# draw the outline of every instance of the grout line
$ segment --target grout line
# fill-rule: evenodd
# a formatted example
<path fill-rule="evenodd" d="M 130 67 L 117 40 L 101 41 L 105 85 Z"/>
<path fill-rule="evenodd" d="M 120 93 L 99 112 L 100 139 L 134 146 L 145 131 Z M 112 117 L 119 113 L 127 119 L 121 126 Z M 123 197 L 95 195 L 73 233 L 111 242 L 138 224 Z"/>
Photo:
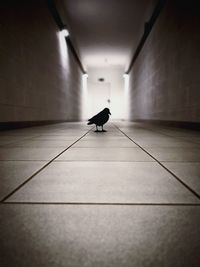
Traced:
<path fill-rule="evenodd" d="M 20 189 L 31 180 L 39 173 L 49 165 L 62 154 L 68 150 L 70 148 L 76 143 L 80 140 L 91 131 L 94 127 L 93 127 L 73 143 L 65 149 L 62 151 L 56 156 L 48 162 L 41 168 L 32 175 L 25 181 L 17 187 L 1 200 L 0 202 L 2 202 L 6 201 L 6 200 Z"/>
<path fill-rule="evenodd" d="M 33 162 L 31 161 L 36 162 L 49 162 L 49 160 L 43 160 L 39 159 L 37 160 L 31 159 L 29 160 L 25 159 L 27 160 L 23 159 L 22 160 L 10 159 L 5 159 L 3 160 L 4 159 L 0 160 L 0 162 L 11 162 L 9 161 L 13 162 L 11 161 L 18 162 L 22 161 L 29 162 Z"/>
<path fill-rule="evenodd" d="M 112 147 L 106 146 L 108 147 L 73 147 L 73 149 L 87 149 L 85 148 L 89 149 L 87 148 L 92 149 L 103 149 L 101 150 L 110 148 L 113 149 L 137 149 L 139 148 L 135 146 L 131 147 L 119 147 L 121 146 L 116 147 Z M 57 148 L 62 149 L 65 147 L 38 147 L 40 146 L 36 147 L 24 147 L 20 146 L 22 147 L 18 146 L 20 147 L 11 147 L 12 149 L 14 148 L 33 149 L 37 148 L 40 149 L 53 149 Z M 73 143 L 73 142 L 74 141 L 70 142 Z"/>
<path fill-rule="evenodd" d="M 195 206 L 200 207 L 200 203 L 129 203 L 131 202 L 126 203 L 116 202 L 117 203 L 109 202 L 3 202 L 0 204 L 5 205 L 3 204 L 12 205 L 85 205 L 109 206 Z"/>
<path fill-rule="evenodd" d="M 184 136 L 174 136 L 166 133 L 160 132 L 158 132 L 160 131 L 156 129 L 156 130 L 151 128 L 143 127 L 141 126 L 142 129 L 146 131 L 150 131 L 154 133 L 155 135 L 155 133 L 158 134 L 168 137 L 173 138 L 187 142 L 191 142 L 190 143 L 198 145 L 199 144 L 200 146 L 200 143 L 196 141 L 192 140 L 193 141 L 189 140 L 183 139 L 188 137 Z M 120 127 L 118 127 L 113 123 L 114 126 L 118 128 Z M 172 128 L 170 127 L 166 127 L 170 129 Z"/>
<path fill-rule="evenodd" d="M 147 154 L 152 158 L 161 166 L 167 171 L 178 181 L 185 187 L 193 194 L 199 199 L 200 199 L 200 195 L 194 190 L 184 182 L 177 176 L 171 171 L 166 167 L 156 158 L 147 151 L 142 147 L 138 144 L 125 133 L 118 127 L 114 124 L 115 127 L 128 138 L 140 148 Z"/>
<path fill-rule="evenodd" d="M 89 160 L 56 160 L 56 162 L 128 162 L 132 163 L 137 162 L 147 162 L 145 163 L 151 162 L 151 163 L 156 161 L 157 163 L 157 160 L 140 161 L 136 160 L 133 161 L 129 160 L 91 160 L 87 159 Z M 162 164 L 162 162 L 165 163 L 173 163 L 171 162 L 176 163 L 199 163 L 200 165 L 200 161 L 163 161 L 159 162 Z"/>
<path fill-rule="evenodd" d="M 116 163 L 123 162 L 130 162 L 128 163 L 140 162 L 144 163 L 151 162 L 151 163 L 156 161 L 152 160 L 146 161 L 137 161 L 121 160 L 116 161 L 118 160 L 57 160 L 54 162 L 118 162 Z M 14 162 L 12 161 L 17 162 L 22 162 L 20 161 L 25 162 L 50 162 L 47 160 L 33 160 L 29 159 L 31 160 L 0 160 L 0 162 L 11 162 L 9 161 Z M 195 161 L 194 163 L 200 163 Z M 181 163 L 183 162 L 178 162 Z M 192 163 L 191 161 L 190 163 Z"/>
<path fill-rule="evenodd" d="M 200 161 L 161 161 L 161 164 L 173 163 L 180 164 L 188 164 L 186 163 L 191 164 L 196 164 L 200 165 Z"/>
<path fill-rule="evenodd" d="M 151 163 L 155 163 L 155 161 L 154 160 L 148 161 L 136 161 L 120 160 L 57 160 L 54 162 L 107 162 L 111 163 L 109 162 L 118 163 L 120 162 L 125 163 L 123 162 L 132 163 L 146 163 L 150 162 Z"/>

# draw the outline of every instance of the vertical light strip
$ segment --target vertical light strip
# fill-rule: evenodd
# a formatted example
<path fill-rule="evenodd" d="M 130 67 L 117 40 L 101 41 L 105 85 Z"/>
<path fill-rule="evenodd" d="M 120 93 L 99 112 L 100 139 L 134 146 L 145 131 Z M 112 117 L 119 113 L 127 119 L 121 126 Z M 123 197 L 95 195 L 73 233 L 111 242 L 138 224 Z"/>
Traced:
<path fill-rule="evenodd" d="M 129 111 L 130 99 L 129 84 L 129 75 L 127 74 L 125 74 L 123 75 L 124 79 L 124 117 L 127 121 L 129 118 Z"/>
<path fill-rule="evenodd" d="M 66 68 L 68 64 L 68 49 L 65 38 L 65 32 L 61 31 L 60 31 L 57 33 L 59 45 L 59 50 L 61 63 L 63 68 Z"/>
<path fill-rule="evenodd" d="M 82 120 L 85 120 L 89 118 L 87 118 L 88 114 L 88 74 L 83 74 L 82 77 Z"/>

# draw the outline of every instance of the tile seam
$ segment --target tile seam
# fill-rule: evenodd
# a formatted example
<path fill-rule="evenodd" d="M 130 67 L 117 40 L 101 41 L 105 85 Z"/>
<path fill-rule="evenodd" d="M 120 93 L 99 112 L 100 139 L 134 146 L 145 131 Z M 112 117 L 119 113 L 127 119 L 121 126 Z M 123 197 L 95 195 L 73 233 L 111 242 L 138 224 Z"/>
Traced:
<path fill-rule="evenodd" d="M 88 131 L 73 143 L 69 146 L 63 150 L 52 159 L 49 161 L 41 168 L 33 174 L 27 179 L 13 190 L 8 194 L 4 197 L 2 198 L 0 202 L 2 203 L 4 202 L 15 193 L 19 190 L 26 184 L 31 180 L 39 173 L 43 170 L 48 166 L 56 159 L 66 151 L 70 148 L 76 143 L 89 133 L 93 128 L 92 128 Z"/>
<path fill-rule="evenodd" d="M 147 154 L 152 158 L 163 168 L 168 172 L 181 184 L 194 195 L 200 200 L 200 196 L 197 192 L 184 182 L 176 175 L 166 167 L 156 158 L 147 151 L 141 146 L 137 143 L 125 133 L 117 126 L 114 124 L 113 124 L 116 128 L 117 129 L 122 133 L 135 144 Z"/>

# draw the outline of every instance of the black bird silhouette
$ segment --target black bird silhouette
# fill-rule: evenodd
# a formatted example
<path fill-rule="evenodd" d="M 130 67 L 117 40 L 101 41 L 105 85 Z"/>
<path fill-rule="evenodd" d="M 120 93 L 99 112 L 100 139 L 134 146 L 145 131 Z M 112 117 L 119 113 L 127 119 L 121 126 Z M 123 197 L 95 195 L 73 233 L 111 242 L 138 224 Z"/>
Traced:
<path fill-rule="evenodd" d="M 98 132 L 98 126 L 101 126 L 102 128 L 102 132 L 107 132 L 103 129 L 103 125 L 109 120 L 109 113 L 111 116 L 110 110 L 107 108 L 104 109 L 96 115 L 89 119 L 88 125 L 95 124 L 96 126 L 96 132 Z"/>

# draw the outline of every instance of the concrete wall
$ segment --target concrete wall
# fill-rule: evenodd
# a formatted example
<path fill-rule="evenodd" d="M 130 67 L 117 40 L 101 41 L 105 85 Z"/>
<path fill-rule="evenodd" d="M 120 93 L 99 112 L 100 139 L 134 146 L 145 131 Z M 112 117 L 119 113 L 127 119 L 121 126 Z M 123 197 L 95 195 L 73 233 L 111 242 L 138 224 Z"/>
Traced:
<path fill-rule="evenodd" d="M 200 36 L 199 32 L 200 18 L 200 8 L 199 1 L 194 1 L 168 0 L 153 28 L 130 73 L 131 99 L 131 106 L 130 119 L 135 120 L 139 119 L 154 120 L 185 121 L 196 122 L 200 122 L 200 55 Z"/>
<path fill-rule="evenodd" d="M 80 70 L 70 51 L 67 47 L 64 38 L 60 34 L 56 25 L 47 7 L 47 1 L 43 0 L 31 0 L 27 1 L 21 0 L 7 0 L 0 4 L 0 107 L 0 122 L 51 120 L 79 120 L 81 109 L 81 89 L 82 83 Z"/>

